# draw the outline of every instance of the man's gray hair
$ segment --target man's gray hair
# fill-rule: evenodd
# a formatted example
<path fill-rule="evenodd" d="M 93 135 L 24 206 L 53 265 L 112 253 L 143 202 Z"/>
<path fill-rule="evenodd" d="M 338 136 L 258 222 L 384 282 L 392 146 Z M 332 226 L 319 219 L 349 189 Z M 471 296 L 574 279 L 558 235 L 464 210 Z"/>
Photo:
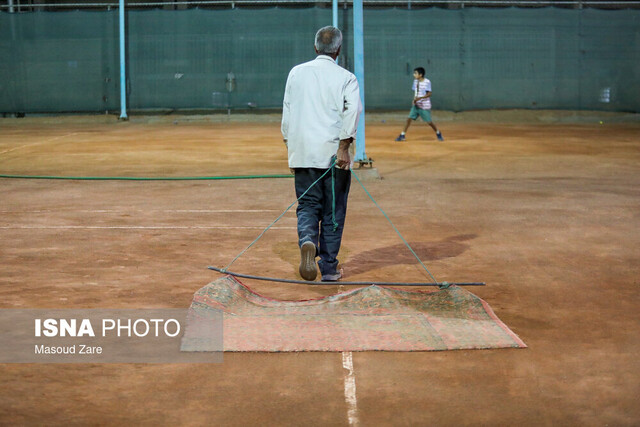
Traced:
<path fill-rule="evenodd" d="M 337 53 L 342 43 L 342 35 L 341 31 L 337 28 L 332 26 L 325 26 L 317 31 L 315 38 L 315 48 L 319 54 L 333 54 Z"/>

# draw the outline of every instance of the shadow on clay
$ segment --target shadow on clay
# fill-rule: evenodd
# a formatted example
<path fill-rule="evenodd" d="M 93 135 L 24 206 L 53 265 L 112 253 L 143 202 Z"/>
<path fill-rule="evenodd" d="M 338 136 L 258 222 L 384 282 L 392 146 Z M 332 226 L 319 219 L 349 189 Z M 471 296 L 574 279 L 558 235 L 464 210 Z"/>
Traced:
<path fill-rule="evenodd" d="M 354 275 L 389 266 L 401 264 L 418 264 L 418 261 L 409 250 L 403 242 L 396 245 L 373 249 L 368 251 L 357 253 L 344 264 L 344 269 L 349 271 L 349 275 Z M 468 249 L 469 245 L 463 242 L 479 237 L 474 234 L 463 234 L 449 237 L 440 241 L 428 242 L 408 242 L 418 256 L 423 262 L 455 257 L 460 255 Z"/>

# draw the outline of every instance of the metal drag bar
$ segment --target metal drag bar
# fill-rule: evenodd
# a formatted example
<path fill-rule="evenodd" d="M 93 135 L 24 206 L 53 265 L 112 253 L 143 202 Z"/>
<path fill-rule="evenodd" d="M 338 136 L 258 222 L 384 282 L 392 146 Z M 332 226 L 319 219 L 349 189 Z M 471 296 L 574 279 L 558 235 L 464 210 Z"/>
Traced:
<path fill-rule="evenodd" d="M 433 286 L 446 287 L 454 285 L 457 286 L 485 286 L 485 282 L 464 282 L 460 283 L 450 282 L 443 282 L 439 283 L 431 282 L 406 283 L 402 282 L 388 282 L 358 281 L 353 282 L 345 281 L 311 281 L 287 279 L 274 278 L 242 274 L 229 271 L 224 271 L 219 268 L 209 266 L 208 269 L 232 276 L 237 277 L 257 280 L 277 282 L 298 284 L 315 285 L 365 285 L 388 286 Z"/>

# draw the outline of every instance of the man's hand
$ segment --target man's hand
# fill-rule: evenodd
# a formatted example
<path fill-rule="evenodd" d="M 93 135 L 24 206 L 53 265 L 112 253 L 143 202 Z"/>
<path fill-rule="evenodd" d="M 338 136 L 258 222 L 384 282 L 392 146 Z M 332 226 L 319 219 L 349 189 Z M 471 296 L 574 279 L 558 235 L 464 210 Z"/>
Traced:
<path fill-rule="evenodd" d="M 350 138 L 346 139 L 340 141 L 339 147 L 336 154 L 336 164 L 338 168 L 345 169 L 349 169 L 351 163 L 351 159 L 349 153 L 349 147 L 354 138 Z"/>

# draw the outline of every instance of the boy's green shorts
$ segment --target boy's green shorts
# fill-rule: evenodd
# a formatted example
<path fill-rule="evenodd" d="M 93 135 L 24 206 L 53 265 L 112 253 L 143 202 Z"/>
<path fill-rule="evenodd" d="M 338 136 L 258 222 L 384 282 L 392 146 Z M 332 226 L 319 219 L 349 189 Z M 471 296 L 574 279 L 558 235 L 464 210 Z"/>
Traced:
<path fill-rule="evenodd" d="M 414 105 L 413 105 L 410 112 L 409 117 L 410 119 L 415 120 L 420 116 L 424 122 L 430 122 L 432 121 L 431 116 L 431 111 L 429 110 L 419 108 Z"/>

